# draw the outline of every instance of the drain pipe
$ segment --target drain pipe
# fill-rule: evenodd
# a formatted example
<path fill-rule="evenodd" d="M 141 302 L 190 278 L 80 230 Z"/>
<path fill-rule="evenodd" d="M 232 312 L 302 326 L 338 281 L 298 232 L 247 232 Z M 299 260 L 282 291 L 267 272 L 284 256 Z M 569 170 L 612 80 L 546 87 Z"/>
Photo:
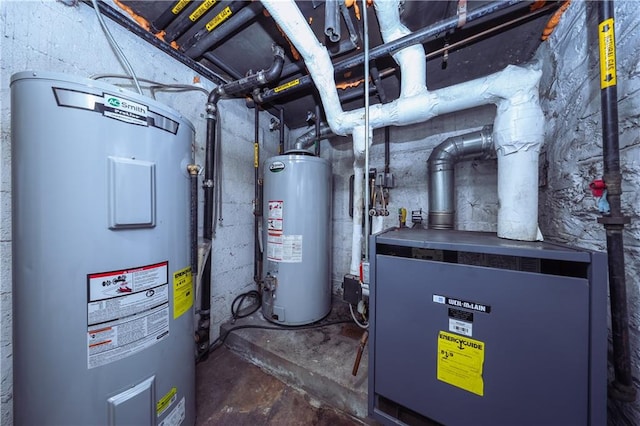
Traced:
<path fill-rule="evenodd" d="M 598 4 L 598 29 L 600 48 L 601 89 L 604 177 L 607 189 L 607 198 L 610 208 L 610 215 L 597 219 L 605 226 L 609 271 L 609 287 L 612 323 L 613 361 L 615 378 L 610 389 L 612 396 L 622 401 L 633 402 L 636 396 L 631 370 L 628 315 L 627 304 L 623 233 L 624 225 L 630 223 L 630 219 L 621 212 L 621 184 L 622 178 L 620 170 L 618 113 L 617 106 L 616 56 L 614 17 L 614 5 L 612 0 L 600 0 Z"/>
<path fill-rule="evenodd" d="M 428 221 L 430 229 L 453 229 L 455 212 L 454 191 L 454 181 L 455 165 L 461 161 L 491 158 L 495 154 L 492 137 L 493 127 L 489 125 L 478 131 L 449 138 L 434 148 L 428 160 L 429 190 L 429 208 Z"/>
<path fill-rule="evenodd" d="M 209 350 L 210 328 L 211 284 L 213 249 L 212 245 L 213 233 L 214 178 L 215 174 L 214 165 L 216 140 L 217 112 L 217 103 L 220 97 L 215 90 L 210 93 L 206 107 L 206 114 L 207 124 L 206 133 L 205 166 L 203 186 L 204 194 L 203 233 L 204 240 L 211 245 L 210 253 L 207 257 L 203 272 L 201 290 L 201 298 L 200 315 L 195 338 L 197 346 L 197 358 L 203 360 L 207 358 Z"/>
<path fill-rule="evenodd" d="M 262 253 L 260 249 L 260 237 L 259 226 L 262 215 L 262 206 L 260 198 L 259 165 L 260 161 L 259 140 L 259 115 L 260 107 L 256 104 L 254 118 L 254 199 L 253 203 L 254 225 L 254 281 L 259 288 L 261 288 L 262 276 Z"/>

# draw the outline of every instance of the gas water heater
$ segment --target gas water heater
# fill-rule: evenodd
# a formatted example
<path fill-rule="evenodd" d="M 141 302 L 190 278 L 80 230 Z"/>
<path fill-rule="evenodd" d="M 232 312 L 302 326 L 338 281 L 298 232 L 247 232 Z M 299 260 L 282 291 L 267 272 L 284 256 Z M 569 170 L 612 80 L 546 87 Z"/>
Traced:
<path fill-rule="evenodd" d="M 13 217 L 13 354 L 15 422 L 21 425 L 193 425 L 195 421 L 195 375 L 193 325 L 193 295 L 189 253 L 189 179 L 187 173 L 194 133 L 192 124 L 176 112 L 151 99 L 108 84 L 46 72 L 20 72 L 11 78 Z"/>
<path fill-rule="evenodd" d="M 267 320 L 284 325 L 299 325 L 311 323 L 325 317 L 331 309 L 331 254 L 331 167 L 327 160 L 309 155 L 304 150 L 270 158 L 264 162 L 263 240 L 265 264 L 263 278 L 262 313 Z"/>

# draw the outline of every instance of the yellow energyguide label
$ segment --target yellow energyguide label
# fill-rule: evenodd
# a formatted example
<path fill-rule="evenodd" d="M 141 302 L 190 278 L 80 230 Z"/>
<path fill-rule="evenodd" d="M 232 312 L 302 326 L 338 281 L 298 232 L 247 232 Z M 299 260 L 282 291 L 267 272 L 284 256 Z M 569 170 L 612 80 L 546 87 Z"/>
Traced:
<path fill-rule="evenodd" d="M 437 379 L 446 383 L 473 393 L 480 396 L 484 395 L 484 384 L 482 374 L 483 370 L 485 346 L 483 342 L 447 332 L 440 331 L 438 335 L 438 346 Z"/>
<path fill-rule="evenodd" d="M 208 31 L 212 31 L 214 29 L 227 19 L 232 15 L 232 12 L 229 6 L 225 8 L 217 15 L 210 21 L 206 24 L 206 28 Z"/>
<path fill-rule="evenodd" d="M 614 21 L 612 17 L 599 24 L 599 41 L 601 89 L 616 85 L 617 84 L 616 73 L 615 41 L 614 32 Z"/>
<path fill-rule="evenodd" d="M 214 5 L 217 3 L 217 0 L 205 0 L 189 17 L 189 18 L 193 23 L 197 20 L 204 14 Z"/>
<path fill-rule="evenodd" d="M 173 275 L 173 293 L 174 297 L 173 312 L 173 318 L 176 319 L 189 310 L 193 304 L 193 291 L 191 267 L 187 267 L 175 272 Z"/>
<path fill-rule="evenodd" d="M 300 85 L 300 81 L 299 79 L 295 79 L 282 85 L 275 88 L 274 87 L 274 92 L 277 93 L 298 85 L 299 83 Z"/>
<path fill-rule="evenodd" d="M 157 416 L 159 416 L 167 410 L 171 404 L 175 400 L 178 388 L 174 387 L 157 402 L 156 407 Z"/>
<path fill-rule="evenodd" d="M 181 0 L 173 7 L 172 12 L 175 16 L 176 15 L 182 11 L 185 7 L 191 0 Z"/>

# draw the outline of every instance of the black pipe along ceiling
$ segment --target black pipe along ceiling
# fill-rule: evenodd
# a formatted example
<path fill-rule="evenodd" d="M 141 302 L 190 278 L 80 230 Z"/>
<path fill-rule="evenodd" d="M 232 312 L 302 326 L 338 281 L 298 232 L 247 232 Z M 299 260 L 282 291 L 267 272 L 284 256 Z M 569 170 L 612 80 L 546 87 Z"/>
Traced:
<path fill-rule="evenodd" d="M 301 85 L 294 90 L 279 90 L 276 94 L 273 89 L 285 87 L 287 82 L 308 79 L 304 64 L 298 54 L 259 2 L 218 0 L 190 1 L 114 1 L 117 8 L 101 3 L 103 13 L 162 48 L 207 77 L 216 75 L 229 82 L 270 67 L 274 60 L 272 45 L 277 44 L 285 50 L 285 61 L 281 76 L 252 92 L 238 95 L 247 97 L 248 106 L 257 103 L 270 110 L 284 109 L 285 123 L 291 128 L 308 127 L 307 117 L 319 99 L 312 84 Z M 424 44 L 427 55 L 427 88 L 436 89 L 494 73 L 511 64 L 522 64 L 531 60 L 551 16 L 562 2 L 516 2 L 501 11 L 430 37 Z M 318 38 L 329 49 L 334 65 L 363 53 L 362 2 L 347 1 L 295 1 L 298 7 Z M 492 2 L 470 0 L 466 2 L 453 1 L 405 1 L 400 4 L 402 22 L 413 32 L 447 20 L 458 19 L 458 8 L 465 2 L 468 12 Z M 399 96 L 399 69 L 389 54 L 371 61 L 371 103 L 387 102 Z M 361 60 L 359 64 L 336 74 L 336 82 L 348 87 L 338 90 L 345 111 L 363 107 L 364 85 L 348 84 L 362 80 L 363 68 Z M 383 44 L 373 7 L 367 7 L 369 22 L 369 45 L 372 50 Z M 325 33 L 325 11 L 332 4 L 337 4 L 337 14 L 328 14 L 335 30 Z M 131 17 L 136 17 L 137 24 L 132 22 Z"/>

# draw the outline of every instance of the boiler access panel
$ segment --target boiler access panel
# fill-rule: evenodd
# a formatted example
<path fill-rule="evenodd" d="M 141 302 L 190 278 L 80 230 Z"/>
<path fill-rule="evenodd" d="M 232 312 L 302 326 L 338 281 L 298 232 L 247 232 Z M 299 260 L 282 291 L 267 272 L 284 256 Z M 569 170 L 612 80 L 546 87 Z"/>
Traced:
<path fill-rule="evenodd" d="M 606 281 L 606 255 L 549 243 L 512 241 L 497 238 L 494 234 L 454 231 L 393 229 L 372 237 L 370 258 L 372 271 L 369 388 L 369 408 L 371 416 L 384 423 L 428 424 L 433 421 L 447 425 L 593 425 L 606 424 Z"/>

